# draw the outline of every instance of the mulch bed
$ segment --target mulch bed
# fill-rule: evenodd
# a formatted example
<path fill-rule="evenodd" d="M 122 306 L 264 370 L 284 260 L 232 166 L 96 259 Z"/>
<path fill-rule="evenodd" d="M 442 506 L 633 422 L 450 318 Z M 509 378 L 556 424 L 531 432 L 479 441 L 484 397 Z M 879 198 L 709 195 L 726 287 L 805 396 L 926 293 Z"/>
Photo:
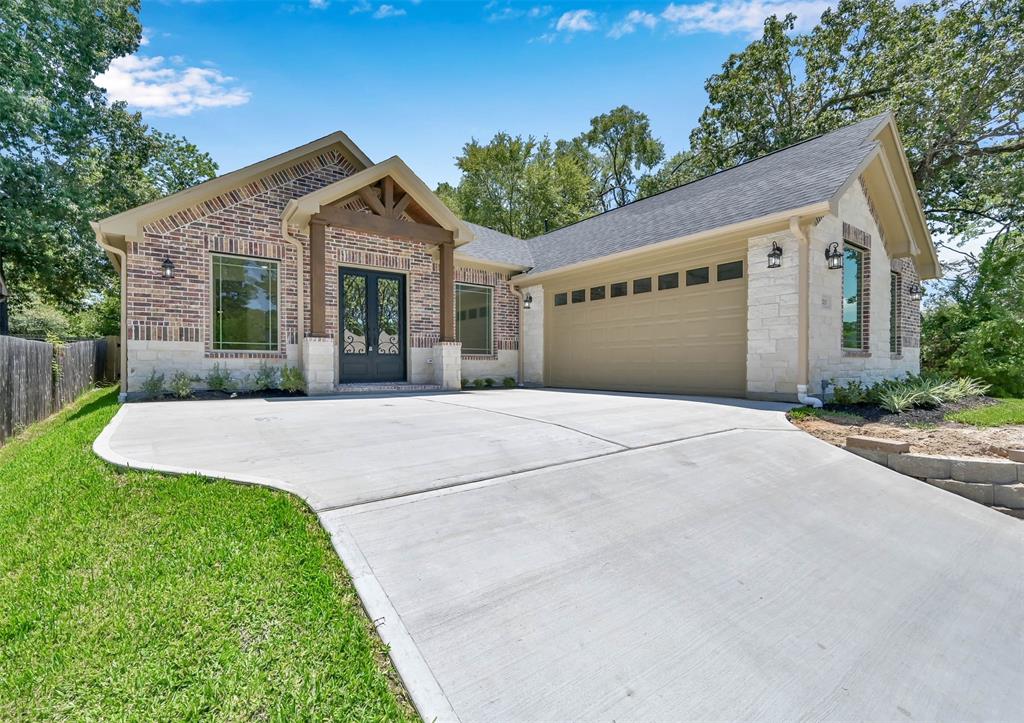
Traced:
<path fill-rule="evenodd" d="M 911 426 L 925 424 L 940 424 L 944 422 L 946 415 L 957 412 L 991 405 L 997 403 L 997 399 L 985 396 L 967 397 L 959 402 L 944 404 L 938 407 L 929 409 L 915 408 L 899 414 L 894 414 L 874 404 L 841 405 L 832 403 L 825 404 L 824 410 L 857 415 L 867 422 L 886 424 L 896 426 Z"/>
<path fill-rule="evenodd" d="M 258 398 L 291 397 L 302 397 L 306 396 L 304 392 L 288 392 L 280 390 L 246 391 L 229 392 L 214 390 L 197 390 L 189 397 L 181 398 L 169 393 L 153 398 L 138 400 L 144 402 L 190 401 L 199 400 L 253 399 Z"/>

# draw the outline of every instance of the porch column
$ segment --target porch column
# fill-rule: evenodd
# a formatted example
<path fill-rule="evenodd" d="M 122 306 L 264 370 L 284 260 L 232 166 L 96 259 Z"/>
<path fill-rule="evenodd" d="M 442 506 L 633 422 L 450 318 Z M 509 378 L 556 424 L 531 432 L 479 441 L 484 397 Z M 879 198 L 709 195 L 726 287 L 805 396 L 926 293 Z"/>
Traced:
<path fill-rule="evenodd" d="M 309 228 L 310 248 L 310 310 L 311 336 L 320 337 L 325 336 L 325 235 L 326 223 L 316 220 L 311 220 Z"/>
<path fill-rule="evenodd" d="M 445 342 L 456 342 L 454 304 L 454 242 L 446 242 L 439 245 L 440 255 L 440 341 Z"/>

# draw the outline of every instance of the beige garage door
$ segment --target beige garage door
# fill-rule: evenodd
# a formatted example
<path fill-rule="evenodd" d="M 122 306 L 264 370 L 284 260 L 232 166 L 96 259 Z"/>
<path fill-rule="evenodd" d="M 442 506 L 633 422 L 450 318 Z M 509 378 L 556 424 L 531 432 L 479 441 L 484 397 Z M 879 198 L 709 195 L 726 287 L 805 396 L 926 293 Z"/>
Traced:
<path fill-rule="evenodd" d="M 745 240 L 693 250 L 644 265 L 634 262 L 545 284 L 545 346 L 546 384 L 550 386 L 629 391 L 744 396 L 746 388 L 746 346 L 747 328 Z"/>

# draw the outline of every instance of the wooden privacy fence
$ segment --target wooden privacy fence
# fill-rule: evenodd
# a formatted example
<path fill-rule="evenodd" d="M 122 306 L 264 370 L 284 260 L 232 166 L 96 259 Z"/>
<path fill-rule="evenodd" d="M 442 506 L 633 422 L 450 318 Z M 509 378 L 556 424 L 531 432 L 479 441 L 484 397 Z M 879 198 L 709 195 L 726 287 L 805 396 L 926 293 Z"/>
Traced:
<path fill-rule="evenodd" d="M 70 342 L 59 346 L 54 357 L 54 345 L 47 342 L 0 335 L 0 444 L 22 428 L 57 411 L 72 401 L 87 388 L 100 381 L 114 381 L 106 377 L 108 339 L 99 339 Z"/>

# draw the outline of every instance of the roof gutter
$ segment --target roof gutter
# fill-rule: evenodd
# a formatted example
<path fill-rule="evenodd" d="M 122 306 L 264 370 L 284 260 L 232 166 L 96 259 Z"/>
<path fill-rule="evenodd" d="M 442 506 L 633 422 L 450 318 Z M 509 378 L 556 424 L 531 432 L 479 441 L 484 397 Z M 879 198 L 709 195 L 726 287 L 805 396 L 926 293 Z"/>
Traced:
<path fill-rule="evenodd" d="M 710 229 L 696 233 L 649 244 L 636 248 L 535 273 L 527 273 L 514 276 L 510 281 L 523 286 L 538 283 L 545 279 L 609 262 L 628 258 L 653 251 L 667 249 L 680 245 L 721 236 L 747 232 L 752 233 L 766 226 L 776 225 L 785 227 L 792 216 L 811 217 L 828 215 L 832 210 L 829 200 L 825 200 L 794 209 Z"/>
<path fill-rule="evenodd" d="M 305 306 L 304 265 L 304 250 L 301 242 L 289 233 L 289 221 L 299 206 L 294 198 L 288 202 L 282 214 L 281 221 L 281 231 L 282 239 L 296 250 L 297 268 L 296 286 L 297 292 L 297 365 L 301 370 L 303 355 L 303 343 L 305 324 L 304 312 Z"/>
<path fill-rule="evenodd" d="M 127 395 L 127 331 L 126 327 L 127 315 L 127 264 L 126 251 L 118 248 L 108 243 L 100 224 L 96 222 L 90 222 L 98 245 L 119 261 L 120 299 L 120 321 L 119 325 L 120 353 L 120 384 L 119 401 L 124 402 Z"/>

